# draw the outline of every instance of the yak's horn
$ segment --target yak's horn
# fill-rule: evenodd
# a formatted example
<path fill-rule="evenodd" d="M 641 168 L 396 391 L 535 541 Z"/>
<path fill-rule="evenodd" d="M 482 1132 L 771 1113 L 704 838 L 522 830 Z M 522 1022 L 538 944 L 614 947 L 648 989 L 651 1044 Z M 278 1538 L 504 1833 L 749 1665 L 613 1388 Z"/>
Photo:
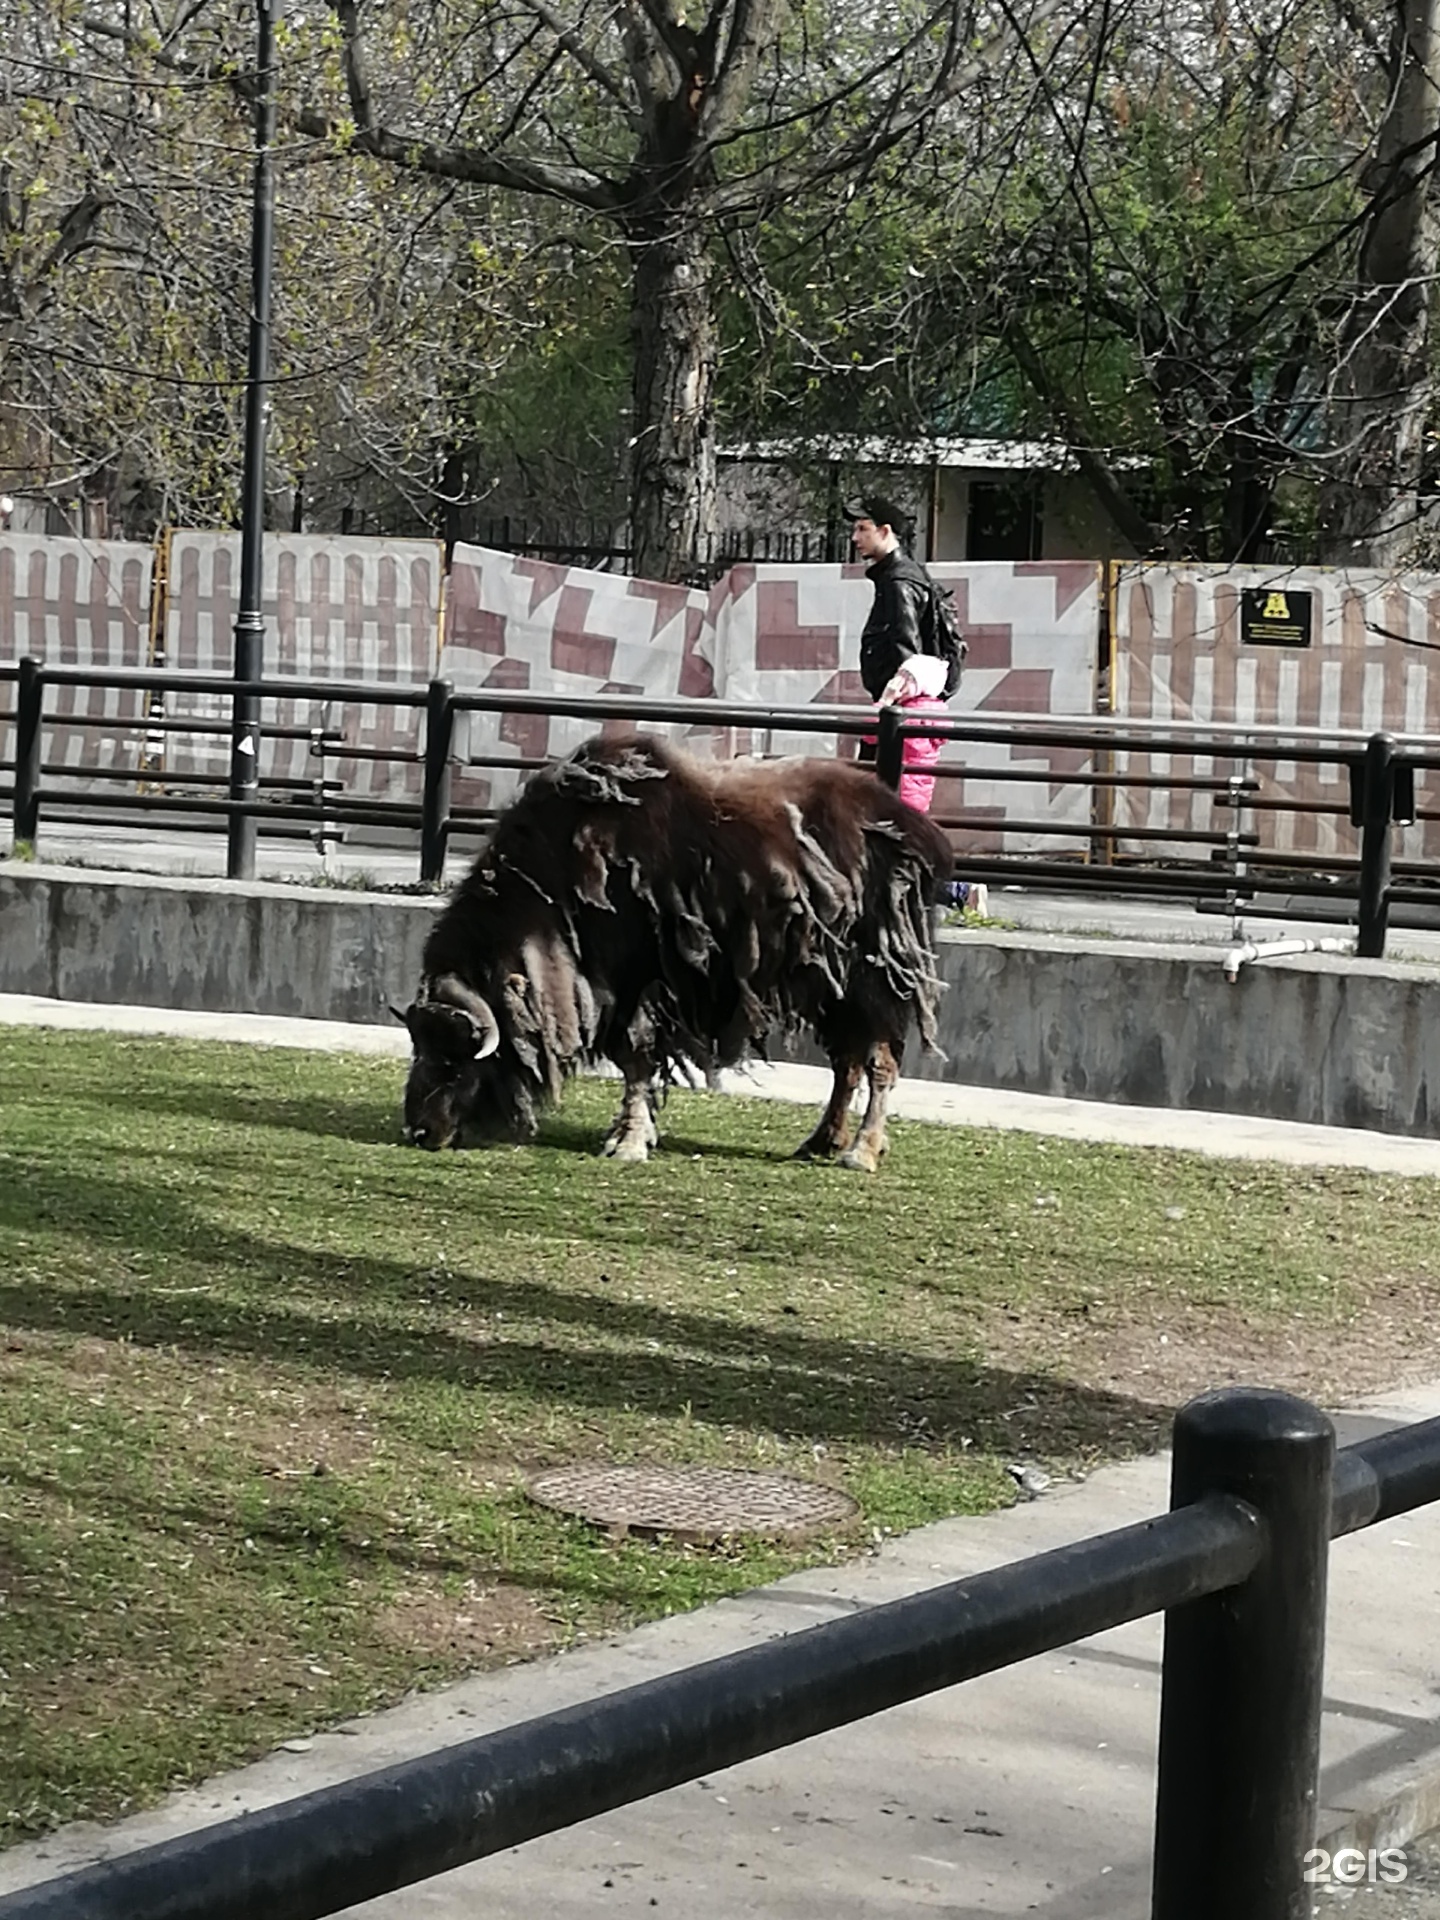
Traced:
<path fill-rule="evenodd" d="M 475 1030 L 477 1041 L 475 1059 L 485 1058 L 498 1048 L 500 1040 L 499 1026 L 494 1014 L 486 1001 L 455 975 L 449 974 L 435 980 L 428 996 L 429 1000 L 454 1007 L 470 1021 Z"/>

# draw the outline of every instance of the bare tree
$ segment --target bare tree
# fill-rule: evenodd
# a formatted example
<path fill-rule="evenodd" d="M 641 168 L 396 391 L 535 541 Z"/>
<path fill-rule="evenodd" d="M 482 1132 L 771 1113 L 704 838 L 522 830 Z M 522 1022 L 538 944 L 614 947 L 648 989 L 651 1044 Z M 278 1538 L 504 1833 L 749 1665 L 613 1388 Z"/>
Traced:
<path fill-rule="evenodd" d="M 1431 311 L 1440 244 L 1435 198 L 1437 143 L 1440 139 L 1440 0 L 1393 0 L 1385 68 L 1388 98 L 1361 182 L 1370 197 L 1359 228 L 1354 284 L 1339 331 L 1339 356 L 1331 384 L 1329 454 L 1333 466 L 1321 499 L 1321 527 L 1328 559 L 1393 569 L 1414 555 L 1419 535 L 1421 489 L 1428 462 L 1427 434 L 1432 408 Z"/>
<path fill-rule="evenodd" d="M 163 522 L 229 523 L 237 510 L 249 283 L 253 19 L 241 8 L 174 0 L 20 0 L 0 18 L 0 456 L 7 485 L 104 499 L 112 525 L 144 535 Z M 270 465 L 272 519 L 340 524 L 355 506 L 396 532 L 442 527 L 444 450 L 467 432 L 466 396 L 489 385 L 554 312 L 554 217 L 497 218 L 492 195 L 460 183 L 397 175 L 389 164 L 291 134 L 277 156 L 279 185 Z M 279 85 L 293 108 L 313 85 L 318 57 L 301 34 L 281 54 Z M 492 470 L 477 458 L 468 484 L 484 491 Z"/>
<path fill-rule="evenodd" d="M 1011 38 L 1001 12 L 987 13 L 981 0 L 919 0 L 893 9 L 864 33 L 844 34 L 779 0 L 717 0 L 693 19 L 676 0 L 567 0 L 509 0 L 433 8 L 424 27 L 397 36 L 377 8 L 363 20 L 358 0 L 334 0 L 349 118 L 316 106 L 301 121 L 306 130 L 403 169 L 569 203 L 606 225 L 627 258 L 633 370 L 630 512 L 636 570 L 657 578 L 683 578 L 703 559 L 715 523 L 716 248 L 729 231 L 836 179 L 862 180 L 881 156 L 943 121 L 946 107 Z M 1057 0 L 1032 0 L 1035 19 L 1057 12 Z"/>

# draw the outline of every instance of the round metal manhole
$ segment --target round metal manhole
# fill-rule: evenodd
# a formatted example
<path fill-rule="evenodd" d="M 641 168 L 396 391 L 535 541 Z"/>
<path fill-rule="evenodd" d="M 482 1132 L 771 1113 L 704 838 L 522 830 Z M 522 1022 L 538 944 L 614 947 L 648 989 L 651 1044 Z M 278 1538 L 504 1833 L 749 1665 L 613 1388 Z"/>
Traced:
<path fill-rule="evenodd" d="M 621 1533 L 667 1534 L 691 1543 L 710 1544 L 737 1536 L 792 1539 L 848 1526 L 859 1517 L 859 1504 L 838 1489 L 781 1474 L 702 1467 L 617 1466 L 592 1464 L 549 1469 L 529 1477 L 526 1491 L 537 1503 Z"/>

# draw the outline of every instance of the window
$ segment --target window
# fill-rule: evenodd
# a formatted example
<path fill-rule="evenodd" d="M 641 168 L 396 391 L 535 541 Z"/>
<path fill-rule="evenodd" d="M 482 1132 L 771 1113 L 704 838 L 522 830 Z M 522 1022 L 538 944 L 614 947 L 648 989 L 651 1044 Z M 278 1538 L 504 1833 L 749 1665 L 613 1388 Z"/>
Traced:
<path fill-rule="evenodd" d="M 1042 480 L 1028 477 L 1010 480 L 972 480 L 969 485 L 969 497 L 966 557 L 971 560 L 1029 561 L 1041 558 L 1043 527 Z"/>

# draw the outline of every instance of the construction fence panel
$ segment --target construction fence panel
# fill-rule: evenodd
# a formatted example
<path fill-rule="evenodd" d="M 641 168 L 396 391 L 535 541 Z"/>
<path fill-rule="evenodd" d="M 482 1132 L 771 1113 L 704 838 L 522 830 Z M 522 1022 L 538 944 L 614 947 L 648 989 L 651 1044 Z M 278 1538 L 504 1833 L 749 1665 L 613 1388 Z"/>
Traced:
<path fill-rule="evenodd" d="M 460 691 L 529 691 L 562 695 L 706 698 L 717 691 L 708 649 L 711 593 L 457 544 L 448 581 L 441 672 Z M 477 713 L 461 716 L 454 733 L 457 762 L 452 801 L 458 806 L 499 809 L 512 799 L 531 765 L 569 752 L 596 730 L 592 720 L 532 713 Z M 726 729 L 677 725 L 654 729 L 694 752 L 724 756 L 735 749 Z M 614 721 L 610 731 L 634 724 Z"/>
<path fill-rule="evenodd" d="M 142 544 L 5 533 L 0 535 L 0 644 L 9 660 L 30 656 L 50 665 L 136 669 L 147 665 L 154 552 Z M 134 769 L 138 778 L 147 763 L 146 696 L 138 691 L 64 686 L 50 690 L 45 708 L 53 723 L 45 739 L 45 761 L 83 775 L 84 769 Z M 13 762 L 15 752 L 14 719 L 0 716 L 0 761 Z M 106 721 L 104 726 L 75 724 L 81 719 Z"/>
<path fill-rule="evenodd" d="M 635 692 L 659 697 L 706 696 L 758 710 L 755 727 L 664 729 L 689 749 L 717 753 L 855 753 L 853 737 L 768 728 L 759 715 L 765 707 L 868 704 L 857 670 L 860 637 L 873 593 L 859 566 L 775 563 L 735 565 L 708 593 L 458 546 L 453 554 L 442 670 L 460 688 L 521 688 L 570 693 Z M 932 574 L 953 588 L 970 647 L 965 677 L 951 711 L 1086 715 L 1094 711 L 1101 587 L 1099 566 L 1089 562 L 937 563 Z M 993 821 L 957 838 L 963 847 L 1024 850 L 1044 843 L 1044 832 L 1006 833 L 1005 819 L 1084 826 L 1090 821 L 1089 789 L 1071 783 L 1091 765 L 1086 752 L 954 743 L 947 746 L 940 765 L 965 771 L 937 788 L 936 810 L 958 810 Z M 473 715 L 455 797 L 466 804 L 502 806 L 516 790 L 521 764 L 568 751 L 593 728 L 590 722 L 534 715 Z M 985 770 L 1034 764 L 1035 780 L 986 780 Z"/>
<path fill-rule="evenodd" d="M 1114 711 L 1137 723 L 1173 720 L 1440 735 L 1440 576 L 1312 568 L 1124 564 L 1114 569 Z M 1221 778 L 1247 771 L 1259 780 L 1259 801 L 1280 802 L 1278 811 L 1257 808 L 1252 818 L 1263 850 L 1311 855 L 1354 855 L 1358 842 L 1349 820 L 1349 778 L 1341 766 L 1264 760 L 1248 768 L 1235 759 L 1178 753 L 1117 755 L 1117 772 L 1160 779 Z M 1209 792 L 1160 785 L 1122 788 L 1116 795 L 1116 826 L 1123 828 L 1223 830 L 1228 820 Z M 1404 830 L 1396 849 L 1402 859 L 1430 859 L 1440 852 L 1440 818 Z M 1120 840 L 1120 852 L 1194 854 L 1193 844 Z M 1440 806 L 1434 774 L 1419 776 L 1416 798 L 1425 812 Z M 1267 610 L 1288 620 L 1274 629 L 1289 640 L 1249 637 L 1265 628 L 1254 616 Z"/>
<path fill-rule="evenodd" d="M 273 534 L 264 541 L 262 604 L 266 633 L 264 676 L 422 685 L 434 676 L 439 650 L 443 549 L 439 542 Z M 341 735 L 319 756 L 308 739 L 262 740 L 262 779 L 334 779 L 354 798 L 419 799 L 422 789 L 423 715 L 403 707 L 267 699 L 262 716 L 265 723 Z M 163 640 L 163 664 L 182 671 L 230 672 L 239 595 L 240 537 L 221 533 L 175 531 L 170 535 Z M 229 739 L 223 732 L 168 735 L 165 766 L 171 771 L 207 774 L 221 787 L 229 779 Z M 218 692 L 167 695 L 166 710 L 170 718 L 230 719 L 230 696 Z M 396 758 L 370 758 L 375 750 Z"/>

